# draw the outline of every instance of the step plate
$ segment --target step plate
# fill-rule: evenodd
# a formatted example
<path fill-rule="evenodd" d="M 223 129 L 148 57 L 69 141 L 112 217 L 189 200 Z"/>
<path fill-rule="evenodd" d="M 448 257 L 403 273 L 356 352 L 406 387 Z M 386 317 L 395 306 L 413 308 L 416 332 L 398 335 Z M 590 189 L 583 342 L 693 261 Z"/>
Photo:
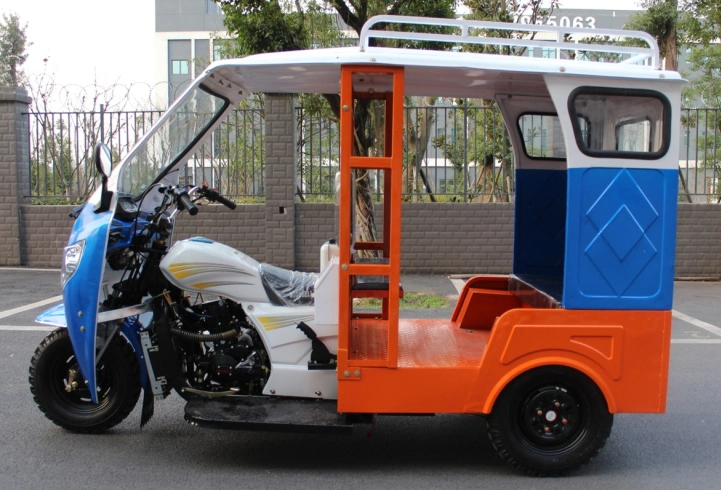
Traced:
<path fill-rule="evenodd" d="M 231 399 L 216 400 L 192 400 L 187 403 L 185 409 L 185 419 L 193 425 L 204 427 L 222 429 L 293 432 L 332 433 L 336 434 L 343 433 L 348 434 L 352 433 L 352 424 L 345 423 L 342 415 L 337 412 L 337 402 L 333 400 L 313 400 L 258 396 L 256 397 L 235 397 Z"/>

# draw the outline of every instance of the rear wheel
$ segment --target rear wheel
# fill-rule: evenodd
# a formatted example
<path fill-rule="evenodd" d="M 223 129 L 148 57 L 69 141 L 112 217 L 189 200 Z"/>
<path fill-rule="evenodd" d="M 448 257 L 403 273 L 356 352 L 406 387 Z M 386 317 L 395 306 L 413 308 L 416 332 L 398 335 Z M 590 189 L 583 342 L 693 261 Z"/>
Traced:
<path fill-rule="evenodd" d="M 138 363 L 133 350 L 123 336 L 115 336 L 96 366 L 97 404 L 92 402 L 90 394 L 78 366 L 67 329 L 58 329 L 45 338 L 35 352 L 31 361 L 29 381 L 34 399 L 43 413 L 56 424 L 68 430 L 87 433 L 104 431 L 116 425 L 126 418 L 133 409 L 138 399 L 140 391 Z"/>
<path fill-rule="evenodd" d="M 613 415 L 609 413 L 605 398 L 595 383 L 582 373 L 565 367 L 550 366 L 534 369 L 518 377 L 507 386 L 497 400 L 488 421 L 489 436 L 498 454 L 508 463 L 530 475 L 545 476 L 563 475 L 589 462 L 605 444 L 612 427 Z"/>

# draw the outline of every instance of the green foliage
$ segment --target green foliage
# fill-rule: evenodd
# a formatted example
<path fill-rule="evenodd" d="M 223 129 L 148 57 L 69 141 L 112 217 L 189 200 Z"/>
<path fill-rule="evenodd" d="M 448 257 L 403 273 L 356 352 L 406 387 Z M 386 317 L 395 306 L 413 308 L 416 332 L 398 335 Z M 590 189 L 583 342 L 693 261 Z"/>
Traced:
<path fill-rule="evenodd" d="M 400 309 L 436 309 L 449 307 L 450 302 L 446 297 L 431 293 L 405 293 L 404 297 L 400 299 Z M 359 298 L 354 300 L 354 307 L 362 309 L 379 309 L 382 305 L 382 300 L 374 298 Z"/>
<path fill-rule="evenodd" d="M 329 9 L 314 1 L 301 4 L 276 0 L 217 0 L 225 16 L 224 23 L 228 30 L 236 39 L 223 45 L 222 51 L 233 56 L 244 56 L 259 53 L 299 50 L 304 49 L 342 45 L 342 36 L 333 16 L 329 15 Z"/>
<path fill-rule="evenodd" d="M 530 24 L 535 24 L 537 20 L 547 16 L 559 5 L 559 0 L 462 0 L 463 4 L 470 9 L 470 14 L 465 17 L 470 20 L 477 20 L 512 23 L 517 21 L 523 16 L 528 16 Z M 467 44 L 462 46 L 464 51 L 479 52 L 508 55 L 524 55 L 527 50 L 527 47 L 491 45 L 477 45 Z M 535 33 L 530 36 L 524 31 L 484 29 L 470 29 L 469 34 L 488 37 L 515 39 L 529 38 L 534 39 Z"/>
<path fill-rule="evenodd" d="M 20 67 L 26 61 L 27 57 L 26 49 L 28 46 L 26 34 L 27 24 L 21 25 L 19 17 L 15 14 L 3 15 L 0 24 L 0 86 L 8 86 L 15 87 L 23 85 L 24 79 L 24 75 Z"/>
<path fill-rule="evenodd" d="M 721 107 L 721 46 L 717 43 L 721 33 L 721 0 L 699 0 L 686 2 L 683 6 L 683 15 L 679 23 L 679 30 L 682 30 L 685 41 L 692 47 L 687 57 L 691 69 L 694 73 L 691 77 L 691 83 L 684 87 L 684 98 L 691 101 L 697 101 L 707 107 Z"/>
<path fill-rule="evenodd" d="M 721 44 L 711 44 L 707 46 L 700 45 L 692 48 L 687 57 L 687 61 L 695 72 L 690 84 L 684 87 L 684 96 L 686 100 L 693 101 L 700 101 L 702 107 L 712 107 L 717 108 L 721 107 Z"/>
<path fill-rule="evenodd" d="M 721 31 L 721 0 L 694 0 L 684 2 L 682 8 L 684 14 L 679 24 L 680 29 L 684 31 L 684 37 L 686 42 L 691 43 L 697 43 L 707 47 L 710 43 L 718 42 Z"/>
<path fill-rule="evenodd" d="M 447 193 L 460 193 L 464 188 L 463 180 L 465 176 L 470 201 L 478 197 L 486 201 L 507 201 L 510 190 L 506 177 L 512 175 L 512 152 L 506 127 L 500 112 L 495 104 L 489 105 L 484 100 L 457 99 L 455 109 L 449 113 L 450 119 L 439 123 L 445 128 L 445 133 L 432 139 L 433 146 L 442 150 L 454 169 L 455 183 L 451 186 L 448 182 L 445 189 L 438 189 Z M 501 171 L 495 171 L 496 161 L 501 163 Z"/>
<path fill-rule="evenodd" d="M 632 16 L 624 27 L 630 30 L 644 31 L 652 35 L 656 40 L 659 46 L 661 57 L 667 57 L 667 41 L 669 37 L 675 35 L 677 23 L 679 19 L 679 14 L 676 1 L 658 0 L 643 0 L 640 4 L 642 10 Z"/>

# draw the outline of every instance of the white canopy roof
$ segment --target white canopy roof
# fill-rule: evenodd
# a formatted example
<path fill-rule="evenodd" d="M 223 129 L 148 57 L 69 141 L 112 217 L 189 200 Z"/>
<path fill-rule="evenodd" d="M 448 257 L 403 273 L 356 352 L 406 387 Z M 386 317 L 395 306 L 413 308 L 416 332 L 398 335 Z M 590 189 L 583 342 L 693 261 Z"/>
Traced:
<path fill-rule="evenodd" d="M 587 61 L 551 59 L 459 52 L 382 48 L 368 48 L 362 52 L 359 48 L 352 47 L 260 54 L 238 59 L 220 61 L 211 65 L 202 76 L 213 78 L 204 82 L 210 86 L 230 83 L 241 87 L 247 93 L 259 92 L 272 93 L 339 93 L 340 66 L 349 64 L 405 66 L 405 96 L 444 96 L 478 98 L 492 98 L 496 93 L 517 94 L 548 94 L 542 75 L 549 74 L 579 75 L 591 77 L 644 79 L 658 81 L 682 81 L 678 72 L 661 71 L 645 66 Z"/>

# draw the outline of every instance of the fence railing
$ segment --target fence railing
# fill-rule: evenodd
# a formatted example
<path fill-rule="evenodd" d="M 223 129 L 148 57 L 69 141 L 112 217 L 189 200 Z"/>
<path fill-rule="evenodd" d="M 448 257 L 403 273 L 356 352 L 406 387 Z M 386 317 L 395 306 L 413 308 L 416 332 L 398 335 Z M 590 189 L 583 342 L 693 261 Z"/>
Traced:
<path fill-rule="evenodd" d="M 721 174 L 721 109 L 692 109 L 688 108 L 682 110 L 682 128 L 679 163 L 680 183 L 680 192 L 679 199 L 683 202 L 710 202 L 717 203 L 721 202 L 721 188 L 720 184 Z"/>
<path fill-rule="evenodd" d="M 508 201 L 512 199 L 514 187 L 513 153 L 508 132 L 496 106 L 484 106 L 479 101 L 461 100 L 450 106 L 409 106 L 405 108 L 403 193 L 409 201 Z M 97 181 L 91 151 L 99 140 L 111 147 L 114 161 L 122 159 L 163 112 L 156 111 L 105 112 L 29 113 L 31 196 L 32 202 L 52 204 L 71 203 L 84 200 L 94 189 Z M 207 143 L 189 158 L 187 165 L 181 171 L 181 183 L 207 183 L 237 201 L 264 199 L 265 129 L 263 109 L 236 109 L 215 131 Z M 679 200 L 683 202 L 721 202 L 721 109 L 682 109 L 679 162 Z M 339 130 L 337 121 L 299 107 L 297 111 L 297 196 L 304 201 L 325 201 L 333 199 L 335 175 L 339 164 Z M 547 139 L 561 136 L 531 120 L 532 128 L 524 132 L 527 146 L 537 144 L 533 151 L 543 152 Z M 382 187 L 381 176 L 371 172 L 371 187 L 379 199 Z"/>

